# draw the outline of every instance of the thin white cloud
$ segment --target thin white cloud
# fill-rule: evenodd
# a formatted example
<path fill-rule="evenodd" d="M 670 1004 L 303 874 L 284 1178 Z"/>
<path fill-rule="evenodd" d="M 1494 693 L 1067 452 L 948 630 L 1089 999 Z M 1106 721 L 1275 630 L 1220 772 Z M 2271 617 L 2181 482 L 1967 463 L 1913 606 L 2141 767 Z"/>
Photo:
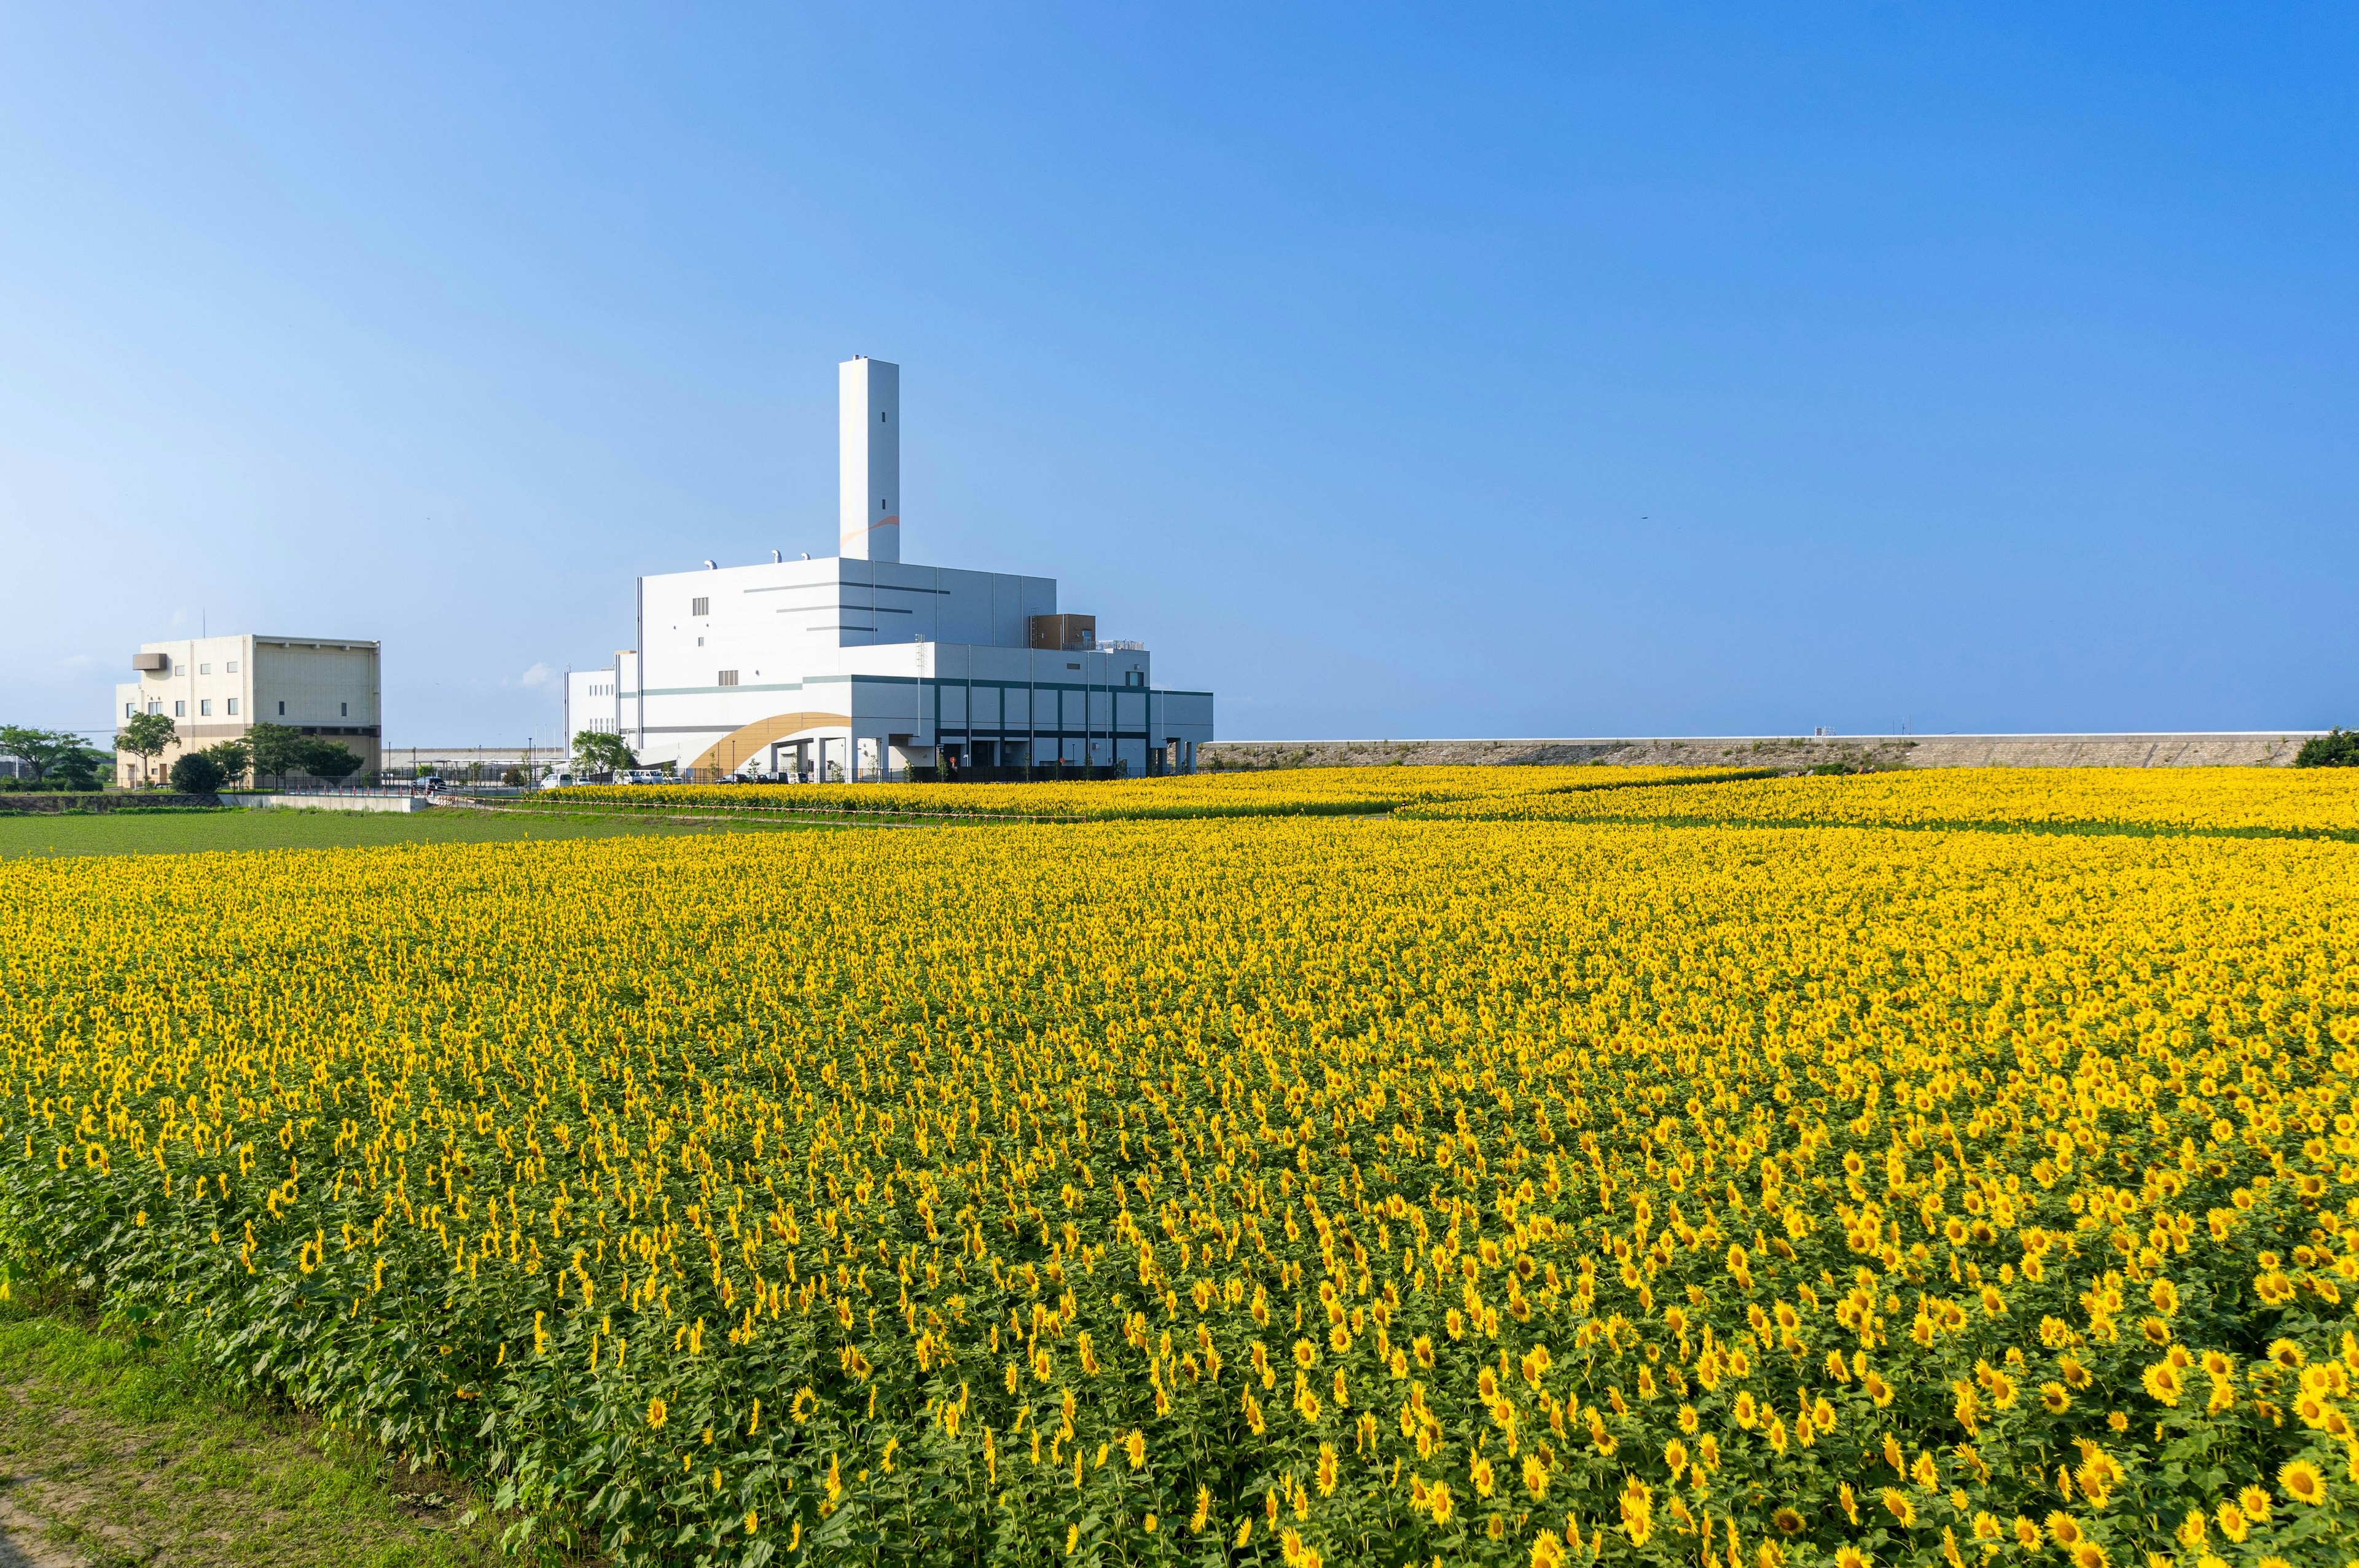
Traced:
<path fill-rule="evenodd" d="M 548 685 L 555 680 L 557 672 L 544 662 L 536 662 L 522 674 L 516 684 L 525 687 L 537 687 Z"/>

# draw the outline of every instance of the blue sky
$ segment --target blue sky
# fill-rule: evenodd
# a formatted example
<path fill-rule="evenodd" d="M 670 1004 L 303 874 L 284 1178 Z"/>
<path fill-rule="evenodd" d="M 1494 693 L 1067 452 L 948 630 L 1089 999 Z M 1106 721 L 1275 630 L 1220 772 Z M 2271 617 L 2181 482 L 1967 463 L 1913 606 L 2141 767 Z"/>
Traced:
<path fill-rule="evenodd" d="M 383 639 L 389 745 L 546 741 L 559 724 L 551 673 L 627 645 L 634 575 L 833 547 L 835 362 L 864 352 L 903 366 L 907 558 L 1058 576 L 1064 605 L 1155 649 L 1158 683 L 1215 689 L 1229 738 L 2201 729 L 2359 723 L 2358 359 L 2358 13 L 2330 7 L 2017 6 L 123 7 L 13 5 L 0 22 L 0 720 L 92 728 L 139 640 L 212 628 Z"/>

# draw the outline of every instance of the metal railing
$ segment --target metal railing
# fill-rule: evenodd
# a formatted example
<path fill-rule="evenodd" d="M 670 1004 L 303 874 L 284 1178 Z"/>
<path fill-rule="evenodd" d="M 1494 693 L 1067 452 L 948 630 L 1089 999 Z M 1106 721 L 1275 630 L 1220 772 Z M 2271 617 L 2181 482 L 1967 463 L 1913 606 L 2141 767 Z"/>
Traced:
<path fill-rule="evenodd" d="M 938 775 L 930 766 L 893 768 L 845 765 L 830 777 L 814 774 L 741 774 L 712 770 L 683 769 L 676 775 L 645 783 L 645 787 L 726 784 L 772 786 L 821 784 L 896 784 L 937 782 Z M 1085 782 L 1139 776 L 1119 763 L 1043 763 L 1032 766 L 965 766 L 953 769 L 951 782 Z M 609 786 L 606 779 L 582 779 L 572 784 L 523 788 L 445 784 L 447 794 L 503 795 L 560 794 L 568 788 Z"/>
<path fill-rule="evenodd" d="M 365 785 L 308 784 L 277 788 L 224 788 L 218 793 L 228 795 L 265 794 L 311 796 L 397 797 L 427 795 L 432 792 L 423 784 L 380 784 Z"/>

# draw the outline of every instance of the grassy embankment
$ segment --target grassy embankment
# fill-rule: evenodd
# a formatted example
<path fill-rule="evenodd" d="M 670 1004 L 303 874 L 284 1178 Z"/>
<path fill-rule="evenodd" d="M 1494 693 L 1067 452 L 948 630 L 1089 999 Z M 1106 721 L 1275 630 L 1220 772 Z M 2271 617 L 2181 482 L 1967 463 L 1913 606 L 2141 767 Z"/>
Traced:
<path fill-rule="evenodd" d="M 236 1397 L 205 1369 L 172 1349 L 96 1328 L 67 1310 L 45 1311 L 0 1307 L 0 1562 L 44 1568 L 115 1563 L 355 1565 L 375 1568 L 452 1568 L 497 1561 L 496 1528 L 440 1476 L 408 1476 L 376 1446 L 342 1439 L 297 1414 Z"/>
<path fill-rule="evenodd" d="M 565 839 L 619 836 L 674 836 L 729 832 L 832 831 L 842 824 L 782 821 L 680 821 L 625 815 L 522 814 L 442 806 L 426 814 L 404 814 L 235 809 L 79 815 L 0 815 L 0 857 L 137 854 Z"/>

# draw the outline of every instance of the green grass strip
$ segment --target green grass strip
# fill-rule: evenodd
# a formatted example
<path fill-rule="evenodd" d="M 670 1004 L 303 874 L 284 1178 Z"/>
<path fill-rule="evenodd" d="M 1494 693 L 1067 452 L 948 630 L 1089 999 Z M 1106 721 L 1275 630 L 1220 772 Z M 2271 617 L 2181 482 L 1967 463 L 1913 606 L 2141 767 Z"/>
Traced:
<path fill-rule="evenodd" d="M 0 1542 L 0 1561 L 260 1564 L 279 1568 L 462 1568 L 498 1562 L 495 1530 L 447 1478 L 409 1475 L 375 1445 L 339 1436 L 310 1420 L 231 1391 L 219 1376 L 168 1345 L 14 1305 L 0 1310 L 0 1512 L 19 1555 Z"/>

